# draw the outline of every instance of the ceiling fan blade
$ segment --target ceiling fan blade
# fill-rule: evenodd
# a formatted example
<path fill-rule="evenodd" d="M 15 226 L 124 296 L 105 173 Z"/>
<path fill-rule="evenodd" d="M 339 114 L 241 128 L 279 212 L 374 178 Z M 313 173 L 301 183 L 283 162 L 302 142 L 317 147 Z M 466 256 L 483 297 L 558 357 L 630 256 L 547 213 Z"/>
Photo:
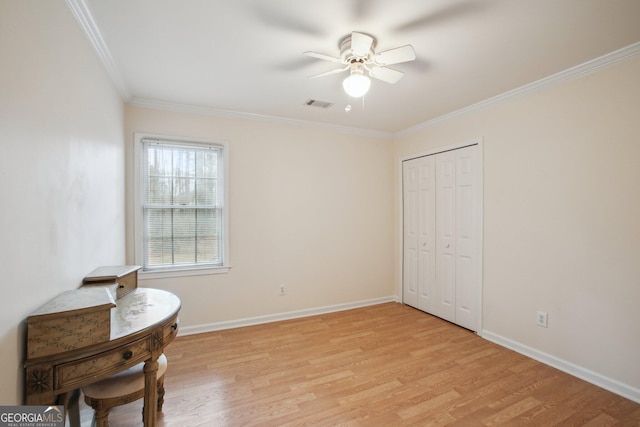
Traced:
<path fill-rule="evenodd" d="M 410 45 L 406 45 L 404 46 L 385 51 L 375 55 L 374 62 L 378 65 L 389 65 L 416 60 L 416 56 L 414 48 Z"/>
<path fill-rule="evenodd" d="M 334 57 L 333 57 L 319 53 L 310 51 L 306 51 L 308 52 L 304 52 L 304 55 L 318 59 L 324 60 L 336 63 L 343 63 L 342 59 Z"/>
<path fill-rule="evenodd" d="M 365 34 L 356 32 L 352 32 L 351 39 L 351 49 L 353 54 L 357 57 L 366 57 L 369 53 L 373 42 L 373 38 Z"/>
<path fill-rule="evenodd" d="M 404 74 L 403 72 L 393 69 L 379 66 L 375 66 L 370 69 L 369 73 L 371 77 L 388 83 L 393 84 L 400 80 Z"/>
<path fill-rule="evenodd" d="M 317 78 L 331 75 L 340 73 L 345 71 L 349 69 L 349 64 L 345 67 L 336 69 L 325 72 L 318 74 L 307 77 L 309 78 Z"/>

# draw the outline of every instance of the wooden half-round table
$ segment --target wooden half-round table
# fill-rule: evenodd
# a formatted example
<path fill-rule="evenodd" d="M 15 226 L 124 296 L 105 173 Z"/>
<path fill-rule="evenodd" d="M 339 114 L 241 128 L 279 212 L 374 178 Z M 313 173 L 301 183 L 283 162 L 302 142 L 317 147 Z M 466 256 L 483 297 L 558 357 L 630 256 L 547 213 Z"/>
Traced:
<path fill-rule="evenodd" d="M 105 320 L 96 319 L 94 312 L 78 309 L 62 311 L 67 316 L 61 315 L 59 303 L 48 304 L 27 319 L 27 356 L 25 362 L 25 400 L 27 405 L 45 405 L 62 404 L 70 393 L 84 386 L 109 377 L 144 361 L 145 387 L 143 418 L 145 427 L 154 427 L 156 423 L 157 401 L 157 383 L 158 357 L 163 354 L 165 347 L 176 337 L 178 330 L 178 314 L 181 307 L 181 300 L 172 293 L 163 290 L 148 288 L 136 288 L 115 302 L 103 304 Z M 85 290 L 81 288 L 63 294 L 57 299 L 67 305 L 75 298 L 87 300 L 94 294 L 104 297 L 104 289 Z M 108 332 L 104 334 L 103 327 L 108 327 Z M 45 323 L 45 330 L 40 326 Z"/>

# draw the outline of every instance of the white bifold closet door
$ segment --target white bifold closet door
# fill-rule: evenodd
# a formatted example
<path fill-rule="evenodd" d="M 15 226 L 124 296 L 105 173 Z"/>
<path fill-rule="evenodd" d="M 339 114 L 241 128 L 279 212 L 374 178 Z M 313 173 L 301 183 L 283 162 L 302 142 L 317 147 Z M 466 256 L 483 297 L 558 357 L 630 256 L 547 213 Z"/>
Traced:
<path fill-rule="evenodd" d="M 413 159 L 403 162 L 403 217 L 404 227 L 403 268 L 403 299 L 404 303 L 475 331 L 478 325 L 480 274 L 480 244 L 479 233 L 480 215 L 478 155 L 477 144 L 459 149 Z"/>

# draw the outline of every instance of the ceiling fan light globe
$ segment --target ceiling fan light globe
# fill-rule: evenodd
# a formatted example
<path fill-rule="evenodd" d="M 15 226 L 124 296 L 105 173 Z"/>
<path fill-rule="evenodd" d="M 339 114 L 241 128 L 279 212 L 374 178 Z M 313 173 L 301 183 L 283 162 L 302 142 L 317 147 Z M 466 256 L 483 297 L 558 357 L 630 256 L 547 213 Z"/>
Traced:
<path fill-rule="evenodd" d="M 357 98 L 364 96 L 368 91 L 370 87 L 371 82 L 369 78 L 361 74 L 353 74 L 343 80 L 343 87 L 345 91 L 350 97 Z"/>

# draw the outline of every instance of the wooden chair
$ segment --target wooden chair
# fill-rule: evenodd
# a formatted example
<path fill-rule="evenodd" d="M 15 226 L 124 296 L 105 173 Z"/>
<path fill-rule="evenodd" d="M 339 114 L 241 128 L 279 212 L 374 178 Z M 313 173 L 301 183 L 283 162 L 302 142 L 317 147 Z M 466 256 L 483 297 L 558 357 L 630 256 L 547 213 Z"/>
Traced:
<path fill-rule="evenodd" d="M 144 397 L 145 389 L 144 381 L 143 362 L 113 376 L 82 388 L 85 398 L 85 402 L 94 409 L 95 413 L 93 425 L 97 427 L 108 427 L 108 415 L 111 408 L 129 403 Z M 157 383 L 158 397 L 157 409 L 161 412 L 164 401 L 164 377 L 167 367 L 167 361 L 166 357 L 163 353 L 158 359 Z"/>

